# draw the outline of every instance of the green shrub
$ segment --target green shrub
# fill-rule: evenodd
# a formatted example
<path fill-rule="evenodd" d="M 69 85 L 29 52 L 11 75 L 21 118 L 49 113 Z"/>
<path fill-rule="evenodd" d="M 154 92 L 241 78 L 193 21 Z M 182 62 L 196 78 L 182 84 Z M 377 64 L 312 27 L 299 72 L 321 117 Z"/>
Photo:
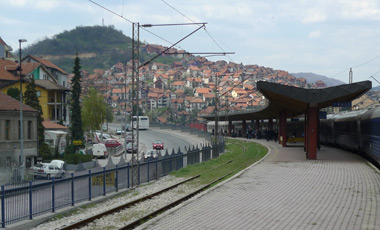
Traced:
<path fill-rule="evenodd" d="M 70 164 L 76 164 L 88 162 L 92 161 L 92 155 L 74 154 L 66 154 L 65 153 L 64 158 L 65 163 Z"/>

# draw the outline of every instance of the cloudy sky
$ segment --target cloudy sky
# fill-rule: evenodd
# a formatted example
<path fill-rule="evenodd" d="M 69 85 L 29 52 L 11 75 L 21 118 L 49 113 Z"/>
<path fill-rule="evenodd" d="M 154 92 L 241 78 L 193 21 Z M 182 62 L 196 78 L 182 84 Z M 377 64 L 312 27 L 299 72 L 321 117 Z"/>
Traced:
<path fill-rule="evenodd" d="M 206 29 L 201 29 L 176 46 L 191 52 L 234 52 L 234 55 L 208 57 L 212 62 L 221 59 L 238 63 L 259 65 L 287 71 L 291 73 L 302 72 L 310 72 L 338 79 L 347 83 L 349 68 L 353 68 L 354 81 L 372 80 L 374 86 L 380 85 L 371 76 L 380 81 L 380 0 L 269 0 L 265 1 L 251 0 L 181 0 L 92 0 L 103 8 L 88 0 L 0 0 L 0 36 L 16 50 L 18 46 L 18 39 L 23 38 L 29 41 L 23 45 L 27 46 L 47 37 L 51 37 L 65 30 L 71 30 L 78 26 L 107 25 L 114 25 L 116 29 L 131 37 L 132 31 L 131 21 L 143 24 L 168 24 L 200 22 L 206 22 Z M 140 40 L 153 44 L 169 46 L 197 29 L 198 25 L 158 26 L 140 30 Z"/>

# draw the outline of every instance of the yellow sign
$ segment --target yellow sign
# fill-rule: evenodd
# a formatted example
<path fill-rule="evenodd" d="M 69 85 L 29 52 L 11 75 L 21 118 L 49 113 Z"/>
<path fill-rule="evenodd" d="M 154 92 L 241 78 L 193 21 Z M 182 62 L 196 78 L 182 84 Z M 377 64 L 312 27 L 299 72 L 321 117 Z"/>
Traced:
<path fill-rule="evenodd" d="M 73 140 L 73 145 L 82 145 L 82 141 L 80 140 Z"/>
<path fill-rule="evenodd" d="M 114 186 L 115 182 L 115 172 L 105 173 L 105 182 L 106 186 Z M 103 186 L 103 175 L 100 175 L 92 177 L 92 185 L 95 186 Z"/>
<path fill-rule="evenodd" d="M 287 142 L 292 143 L 300 142 L 304 142 L 304 138 L 302 137 L 289 137 L 287 140 Z"/>

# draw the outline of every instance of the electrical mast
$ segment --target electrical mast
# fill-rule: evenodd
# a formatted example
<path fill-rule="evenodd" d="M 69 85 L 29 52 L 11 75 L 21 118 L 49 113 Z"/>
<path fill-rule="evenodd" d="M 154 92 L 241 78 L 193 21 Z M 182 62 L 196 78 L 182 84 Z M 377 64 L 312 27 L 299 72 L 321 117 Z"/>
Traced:
<path fill-rule="evenodd" d="M 139 27 L 140 29 L 139 23 L 133 23 L 132 30 L 132 112 L 131 117 L 132 125 L 131 123 L 132 129 L 132 157 L 131 161 L 132 173 L 132 187 L 138 186 L 139 182 L 138 174 L 139 170 L 139 110 Z M 138 150 L 135 152 L 134 150 Z"/>

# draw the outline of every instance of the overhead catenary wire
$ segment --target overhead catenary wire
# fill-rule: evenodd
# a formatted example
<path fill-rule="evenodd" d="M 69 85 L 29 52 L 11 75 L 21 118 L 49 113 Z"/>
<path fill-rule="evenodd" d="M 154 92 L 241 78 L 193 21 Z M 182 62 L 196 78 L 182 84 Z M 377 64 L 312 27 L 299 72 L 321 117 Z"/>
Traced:
<path fill-rule="evenodd" d="M 191 21 L 191 22 L 196 23 L 196 22 L 189 17 L 185 15 L 185 14 L 178 10 L 174 7 L 168 3 L 164 0 L 161 0 L 161 1 L 174 10 L 180 14 L 184 17 Z M 219 48 L 221 50 L 225 53 L 226 53 L 225 51 L 219 44 L 216 40 L 207 29 L 205 26 L 204 29 L 205 31 L 208 35 Z M 233 62 L 232 58 L 228 55 L 226 55 L 230 60 L 231 61 Z"/>
<path fill-rule="evenodd" d="M 346 72 L 350 70 L 350 68 L 357 68 L 367 64 L 379 58 L 380 56 L 380 55 L 377 55 L 377 56 L 361 64 L 345 69 L 342 71 L 340 71 L 340 72 L 333 75 L 329 76 L 331 78 Z M 378 73 L 377 71 L 376 75 Z"/>
<path fill-rule="evenodd" d="M 134 22 L 123 16 L 119 14 L 114 11 L 113 11 L 102 5 L 92 0 L 88 0 L 92 3 L 109 12 L 123 19 L 132 24 L 134 23 Z M 143 27 L 139 27 L 141 28 L 145 31 L 158 38 L 172 45 L 174 44 L 166 39 L 154 33 Z M 174 46 L 181 49 L 183 49 L 179 46 Z"/>

